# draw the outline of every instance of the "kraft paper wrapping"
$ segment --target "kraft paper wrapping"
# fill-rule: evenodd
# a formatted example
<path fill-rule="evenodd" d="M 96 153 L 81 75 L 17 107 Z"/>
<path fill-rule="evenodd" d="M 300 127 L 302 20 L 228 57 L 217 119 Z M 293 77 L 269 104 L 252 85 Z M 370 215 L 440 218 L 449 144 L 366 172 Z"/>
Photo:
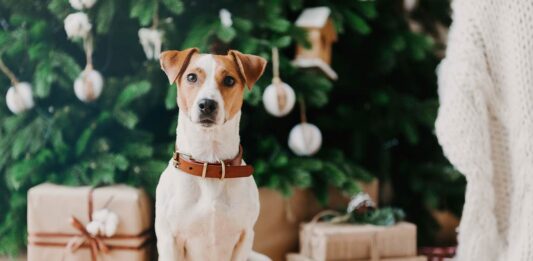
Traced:
<path fill-rule="evenodd" d="M 73 227 L 69 218 L 74 217 L 85 225 L 89 223 L 90 202 L 89 197 L 92 193 L 92 211 L 96 211 L 105 207 L 116 213 L 120 217 L 115 236 L 109 238 L 101 237 L 102 241 L 109 246 L 110 251 L 106 253 L 98 252 L 98 260 L 148 260 L 150 253 L 148 244 L 151 237 L 151 229 L 153 222 L 153 217 L 151 203 L 146 193 L 142 190 L 123 185 L 94 188 L 91 193 L 91 187 L 70 187 L 51 184 L 41 184 L 30 189 L 28 193 L 28 260 L 91 260 L 91 251 L 87 244 L 72 252 L 66 246 L 73 237 L 81 237 L 81 232 Z"/>
<path fill-rule="evenodd" d="M 416 256 L 416 226 L 410 223 L 402 222 L 390 227 L 385 227 L 369 225 L 337 224 L 319 222 L 317 223 L 308 223 L 303 225 L 300 232 L 301 254 L 315 260 L 321 261 L 326 260 L 388 260 L 385 258 L 403 258 Z"/>
<path fill-rule="evenodd" d="M 423 256 L 413 256 L 415 257 L 395 258 L 391 258 L 381 259 L 378 261 L 427 261 L 427 257 Z M 287 256 L 286 260 L 289 261 L 317 261 L 305 256 L 301 254 L 293 253 L 289 253 L 291 254 L 287 254 Z M 370 261 L 367 259 L 365 260 L 359 260 L 362 261 Z M 346 261 L 352 261 L 350 260 L 343 260 Z"/>
<path fill-rule="evenodd" d="M 321 206 L 312 191 L 295 189 L 294 193 L 291 197 L 286 199 L 277 191 L 265 188 L 259 188 L 259 194 L 261 207 L 259 217 L 254 227 L 255 233 L 253 249 L 258 252 L 267 255 L 274 261 L 280 261 L 285 260 L 287 253 L 298 251 L 300 226 L 301 222 L 307 222 L 312 219 L 315 215 L 324 209 L 337 209 L 346 207 L 351 199 L 345 197 L 337 190 L 331 189 L 329 195 L 330 202 L 327 207 Z M 363 191 L 369 194 L 373 201 L 378 202 L 378 192 L 379 182 L 375 180 L 368 184 L 362 183 L 360 185 Z"/>

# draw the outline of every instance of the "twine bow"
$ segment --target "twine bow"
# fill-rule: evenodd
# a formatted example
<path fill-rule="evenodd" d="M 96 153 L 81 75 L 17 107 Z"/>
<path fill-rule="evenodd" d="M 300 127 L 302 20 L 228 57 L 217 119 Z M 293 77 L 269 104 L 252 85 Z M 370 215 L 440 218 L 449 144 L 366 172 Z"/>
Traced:
<path fill-rule="evenodd" d="M 90 246 L 91 258 L 92 261 L 97 261 L 97 256 L 100 251 L 107 253 L 111 250 L 104 242 L 101 237 L 97 235 L 93 236 L 88 232 L 83 224 L 75 217 L 71 217 L 70 222 L 74 228 L 78 230 L 81 234 L 81 236 L 76 236 L 69 240 L 66 247 L 72 252 L 74 252 L 80 248 L 83 244 L 87 242 Z"/>
<path fill-rule="evenodd" d="M 349 214 L 343 214 L 339 212 L 331 210 L 324 210 L 316 214 L 312 219 L 309 224 L 311 229 L 313 232 L 313 236 L 318 236 L 315 233 L 314 228 L 317 224 L 321 218 L 328 216 L 332 216 L 331 220 L 325 221 L 326 223 L 337 224 L 346 223 L 349 218 Z M 379 240 L 378 242 L 377 235 L 378 235 L 377 231 L 372 231 L 369 235 L 369 247 L 370 261 L 379 261 L 380 259 Z M 314 245 L 312 240 L 308 240 L 307 244 L 309 244 L 308 248 L 315 252 L 318 248 Z"/>

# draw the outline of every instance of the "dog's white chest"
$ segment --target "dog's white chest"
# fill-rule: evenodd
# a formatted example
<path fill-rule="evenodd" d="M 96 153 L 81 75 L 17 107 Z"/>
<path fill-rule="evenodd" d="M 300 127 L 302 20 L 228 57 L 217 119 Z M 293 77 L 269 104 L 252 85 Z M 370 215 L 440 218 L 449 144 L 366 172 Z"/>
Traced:
<path fill-rule="evenodd" d="M 258 191 L 253 177 L 220 180 L 216 179 L 207 179 L 183 173 L 170 164 L 161 177 L 157 190 L 157 201 L 158 215 L 162 215 L 164 219 L 168 220 L 169 227 L 174 235 L 185 238 L 190 251 L 196 251 L 193 249 L 203 249 L 203 253 L 197 254 L 221 256 L 225 254 L 216 251 L 231 249 L 231 245 L 235 245 L 243 232 L 252 228 L 256 221 L 259 213 Z M 227 243 L 229 247 L 221 247 Z"/>

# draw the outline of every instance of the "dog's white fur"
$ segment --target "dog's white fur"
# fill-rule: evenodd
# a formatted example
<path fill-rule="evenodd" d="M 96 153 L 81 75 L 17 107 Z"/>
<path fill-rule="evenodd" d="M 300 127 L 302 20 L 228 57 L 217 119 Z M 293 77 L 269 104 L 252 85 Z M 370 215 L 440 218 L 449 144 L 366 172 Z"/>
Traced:
<path fill-rule="evenodd" d="M 159 260 L 169 261 L 180 260 L 202 261 L 217 260 L 246 260 L 256 254 L 251 252 L 254 235 L 253 227 L 259 214 L 259 202 L 257 186 L 252 176 L 244 178 L 227 179 L 221 180 L 196 177 L 182 172 L 174 167 L 171 161 L 161 176 L 156 193 L 156 218 L 155 227 L 158 243 Z M 178 121 L 176 145 L 182 153 L 190 155 L 196 160 L 208 162 L 215 162 L 234 158 L 238 153 L 240 141 L 239 133 L 240 111 L 229 120 L 224 109 L 224 101 L 216 85 L 215 78 L 215 61 L 212 56 L 203 54 L 194 64 L 206 71 L 206 79 L 194 102 L 195 105 L 200 99 L 208 98 L 217 101 L 219 107 L 215 125 L 206 128 L 196 122 L 200 114 L 195 106 L 187 112 L 180 111 Z"/>

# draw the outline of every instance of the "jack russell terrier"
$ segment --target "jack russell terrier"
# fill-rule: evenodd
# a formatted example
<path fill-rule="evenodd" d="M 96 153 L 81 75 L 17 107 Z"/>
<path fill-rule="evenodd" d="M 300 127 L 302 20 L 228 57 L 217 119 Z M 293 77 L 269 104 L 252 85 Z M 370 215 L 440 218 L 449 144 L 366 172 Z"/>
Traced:
<path fill-rule="evenodd" d="M 173 158 L 161 176 L 156 191 L 156 216 L 155 227 L 159 259 L 165 261 L 184 260 L 197 261 L 270 260 L 266 257 L 252 251 L 254 233 L 253 228 L 259 213 L 259 202 L 257 186 L 252 176 L 253 168 L 244 164 L 240 145 L 239 126 L 245 85 L 250 89 L 263 73 L 266 66 L 266 60 L 258 56 L 243 54 L 237 51 L 229 51 L 227 55 L 200 54 L 197 48 L 193 48 L 180 51 L 164 51 L 160 57 L 161 68 L 166 74 L 171 84 L 176 82 L 178 90 L 177 102 L 179 109 L 176 144 L 176 151 Z"/>

